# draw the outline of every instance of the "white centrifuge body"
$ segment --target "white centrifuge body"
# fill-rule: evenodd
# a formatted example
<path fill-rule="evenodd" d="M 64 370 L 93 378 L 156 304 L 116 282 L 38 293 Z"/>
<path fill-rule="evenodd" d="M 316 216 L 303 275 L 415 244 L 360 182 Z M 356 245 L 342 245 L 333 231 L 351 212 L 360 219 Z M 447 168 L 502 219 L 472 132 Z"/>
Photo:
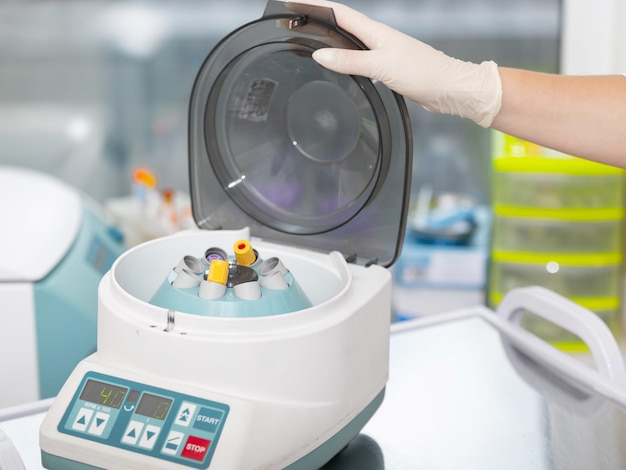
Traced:
<path fill-rule="evenodd" d="M 312 468 L 327 461 L 354 437 L 380 404 L 387 378 L 390 311 L 390 275 L 384 267 L 349 265 L 339 253 L 324 254 L 254 240 L 254 247 L 263 258 L 278 257 L 292 273 L 314 306 L 287 314 L 242 318 L 221 318 L 174 312 L 148 303 L 166 272 L 188 253 L 203 252 L 209 246 L 230 245 L 233 240 L 247 238 L 247 231 L 212 231 L 198 230 L 144 243 L 121 256 L 101 283 L 99 294 L 98 351 L 78 365 L 47 415 L 41 429 L 41 445 L 44 463 L 51 469 L 79 462 L 99 468 L 184 468 L 197 463 L 219 469 L 270 468 Z M 113 393 L 128 389 L 118 408 L 79 399 L 87 380 L 111 385 Z M 136 415 L 139 407 L 128 401 L 131 390 L 165 399 L 166 416 Z M 185 409 L 193 411 L 188 426 L 182 426 L 180 418 Z M 208 420 L 214 424 L 213 433 L 206 433 Z"/>

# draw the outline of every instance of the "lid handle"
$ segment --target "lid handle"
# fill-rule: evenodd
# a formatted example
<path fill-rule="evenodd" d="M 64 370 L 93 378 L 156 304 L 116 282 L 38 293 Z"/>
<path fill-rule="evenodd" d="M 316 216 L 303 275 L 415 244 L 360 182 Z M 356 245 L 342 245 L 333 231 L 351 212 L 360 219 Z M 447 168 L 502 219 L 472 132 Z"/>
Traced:
<path fill-rule="evenodd" d="M 308 22 L 308 18 L 314 18 L 333 27 L 337 27 L 334 11 L 330 8 L 287 1 L 269 0 L 264 11 L 263 18 L 291 16 L 297 17 L 287 23 L 288 29 L 294 29 L 298 27 L 303 26 Z"/>

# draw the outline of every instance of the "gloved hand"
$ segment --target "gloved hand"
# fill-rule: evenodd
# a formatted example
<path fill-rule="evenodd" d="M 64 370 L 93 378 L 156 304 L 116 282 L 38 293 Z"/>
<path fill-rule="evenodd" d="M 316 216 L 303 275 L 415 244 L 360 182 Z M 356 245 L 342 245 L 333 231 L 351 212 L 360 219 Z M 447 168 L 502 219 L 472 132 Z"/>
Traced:
<path fill-rule="evenodd" d="M 502 87 L 497 65 L 493 62 L 471 63 L 452 58 L 422 42 L 376 21 L 342 4 L 320 0 L 303 0 L 299 2 L 333 8 L 338 26 L 360 39 L 370 49 L 365 51 L 346 50 L 330 48 L 320 49 L 314 52 L 313 57 L 322 66 L 339 73 L 364 76 L 381 82 L 394 91 L 418 103 L 428 110 L 468 118 L 484 127 L 489 127 L 500 109 L 502 100 Z"/>

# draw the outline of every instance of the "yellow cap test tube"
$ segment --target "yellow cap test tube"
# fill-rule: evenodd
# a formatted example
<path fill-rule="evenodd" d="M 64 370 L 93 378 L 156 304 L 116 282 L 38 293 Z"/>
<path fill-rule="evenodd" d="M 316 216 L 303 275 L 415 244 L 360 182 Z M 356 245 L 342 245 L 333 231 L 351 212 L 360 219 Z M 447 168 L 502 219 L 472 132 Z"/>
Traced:
<path fill-rule="evenodd" d="M 227 260 L 212 259 L 207 273 L 207 281 L 211 282 L 215 282 L 223 285 L 227 284 L 229 272 L 229 264 Z"/>
<path fill-rule="evenodd" d="M 250 266 L 256 262 L 257 256 L 248 240 L 238 240 L 234 245 L 234 250 L 235 256 L 237 263 L 243 266 Z"/>

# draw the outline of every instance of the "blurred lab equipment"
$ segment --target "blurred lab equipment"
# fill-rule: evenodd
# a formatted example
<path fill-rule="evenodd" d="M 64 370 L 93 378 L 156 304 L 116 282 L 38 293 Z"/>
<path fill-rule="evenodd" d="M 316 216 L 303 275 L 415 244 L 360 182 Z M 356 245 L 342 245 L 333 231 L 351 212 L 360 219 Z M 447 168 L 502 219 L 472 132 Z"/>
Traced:
<path fill-rule="evenodd" d="M 393 273 L 393 306 L 394 320 L 399 321 L 484 304 L 488 275 L 488 264 L 492 219 L 491 208 L 483 205 L 471 205 L 471 212 L 466 214 L 471 218 L 471 223 L 462 216 L 458 220 L 454 215 L 449 219 L 452 226 L 461 220 L 460 227 L 474 227 L 471 234 L 466 234 L 462 237 L 453 237 L 430 230 L 428 238 L 414 229 L 416 214 L 415 209 L 410 213 L 407 225 L 407 232 L 400 257 L 391 269 Z M 455 214 L 454 205 L 451 210 L 445 209 L 446 213 Z"/>
<path fill-rule="evenodd" d="M 63 182 L 42 173 L 18 167 L 2 166 L 0 170 L 0 217 L 3 221 L 0 233 L 0 301 L 3 326 L 0 330 L 0 376 L 3 384 L 0 388 L 0 407 L 18 404 L 56 395 L 76 363 L 96 349 L 96 324 L 97 288 L 101 278 L 124 248 L 123 239 L 117 228 L 106 222 L 101 207 Z"/>
<path fill-rule="evenodd" d="M 146 167 L 137 167 L 132 170 L 131 179 L 131 195 L 108 199 L 105 203 L 107 217 L 118 226 L 124 235 L 127 246 L 134 246 L 140 243 L 173 233 L 180 230 L 196 228 L 191 211 L 191 202 L 189 196 L 186 192 L 169 188 L 160 188 L 158 174 L 153 170 Z"/>
<path fill-rule="evenodd" d="M 414 240 L 419 243 L 441 245 L 466 245 L 476 229 L 477 224 L 476 215 L 477 205 L 471 197 L 456 193 L 446 192 L 434 194 L 433 188 L 429 185 L 424 185 L 419 188 L 414 206 L 410 212 L 407 222 L 407 230 Z"/>

